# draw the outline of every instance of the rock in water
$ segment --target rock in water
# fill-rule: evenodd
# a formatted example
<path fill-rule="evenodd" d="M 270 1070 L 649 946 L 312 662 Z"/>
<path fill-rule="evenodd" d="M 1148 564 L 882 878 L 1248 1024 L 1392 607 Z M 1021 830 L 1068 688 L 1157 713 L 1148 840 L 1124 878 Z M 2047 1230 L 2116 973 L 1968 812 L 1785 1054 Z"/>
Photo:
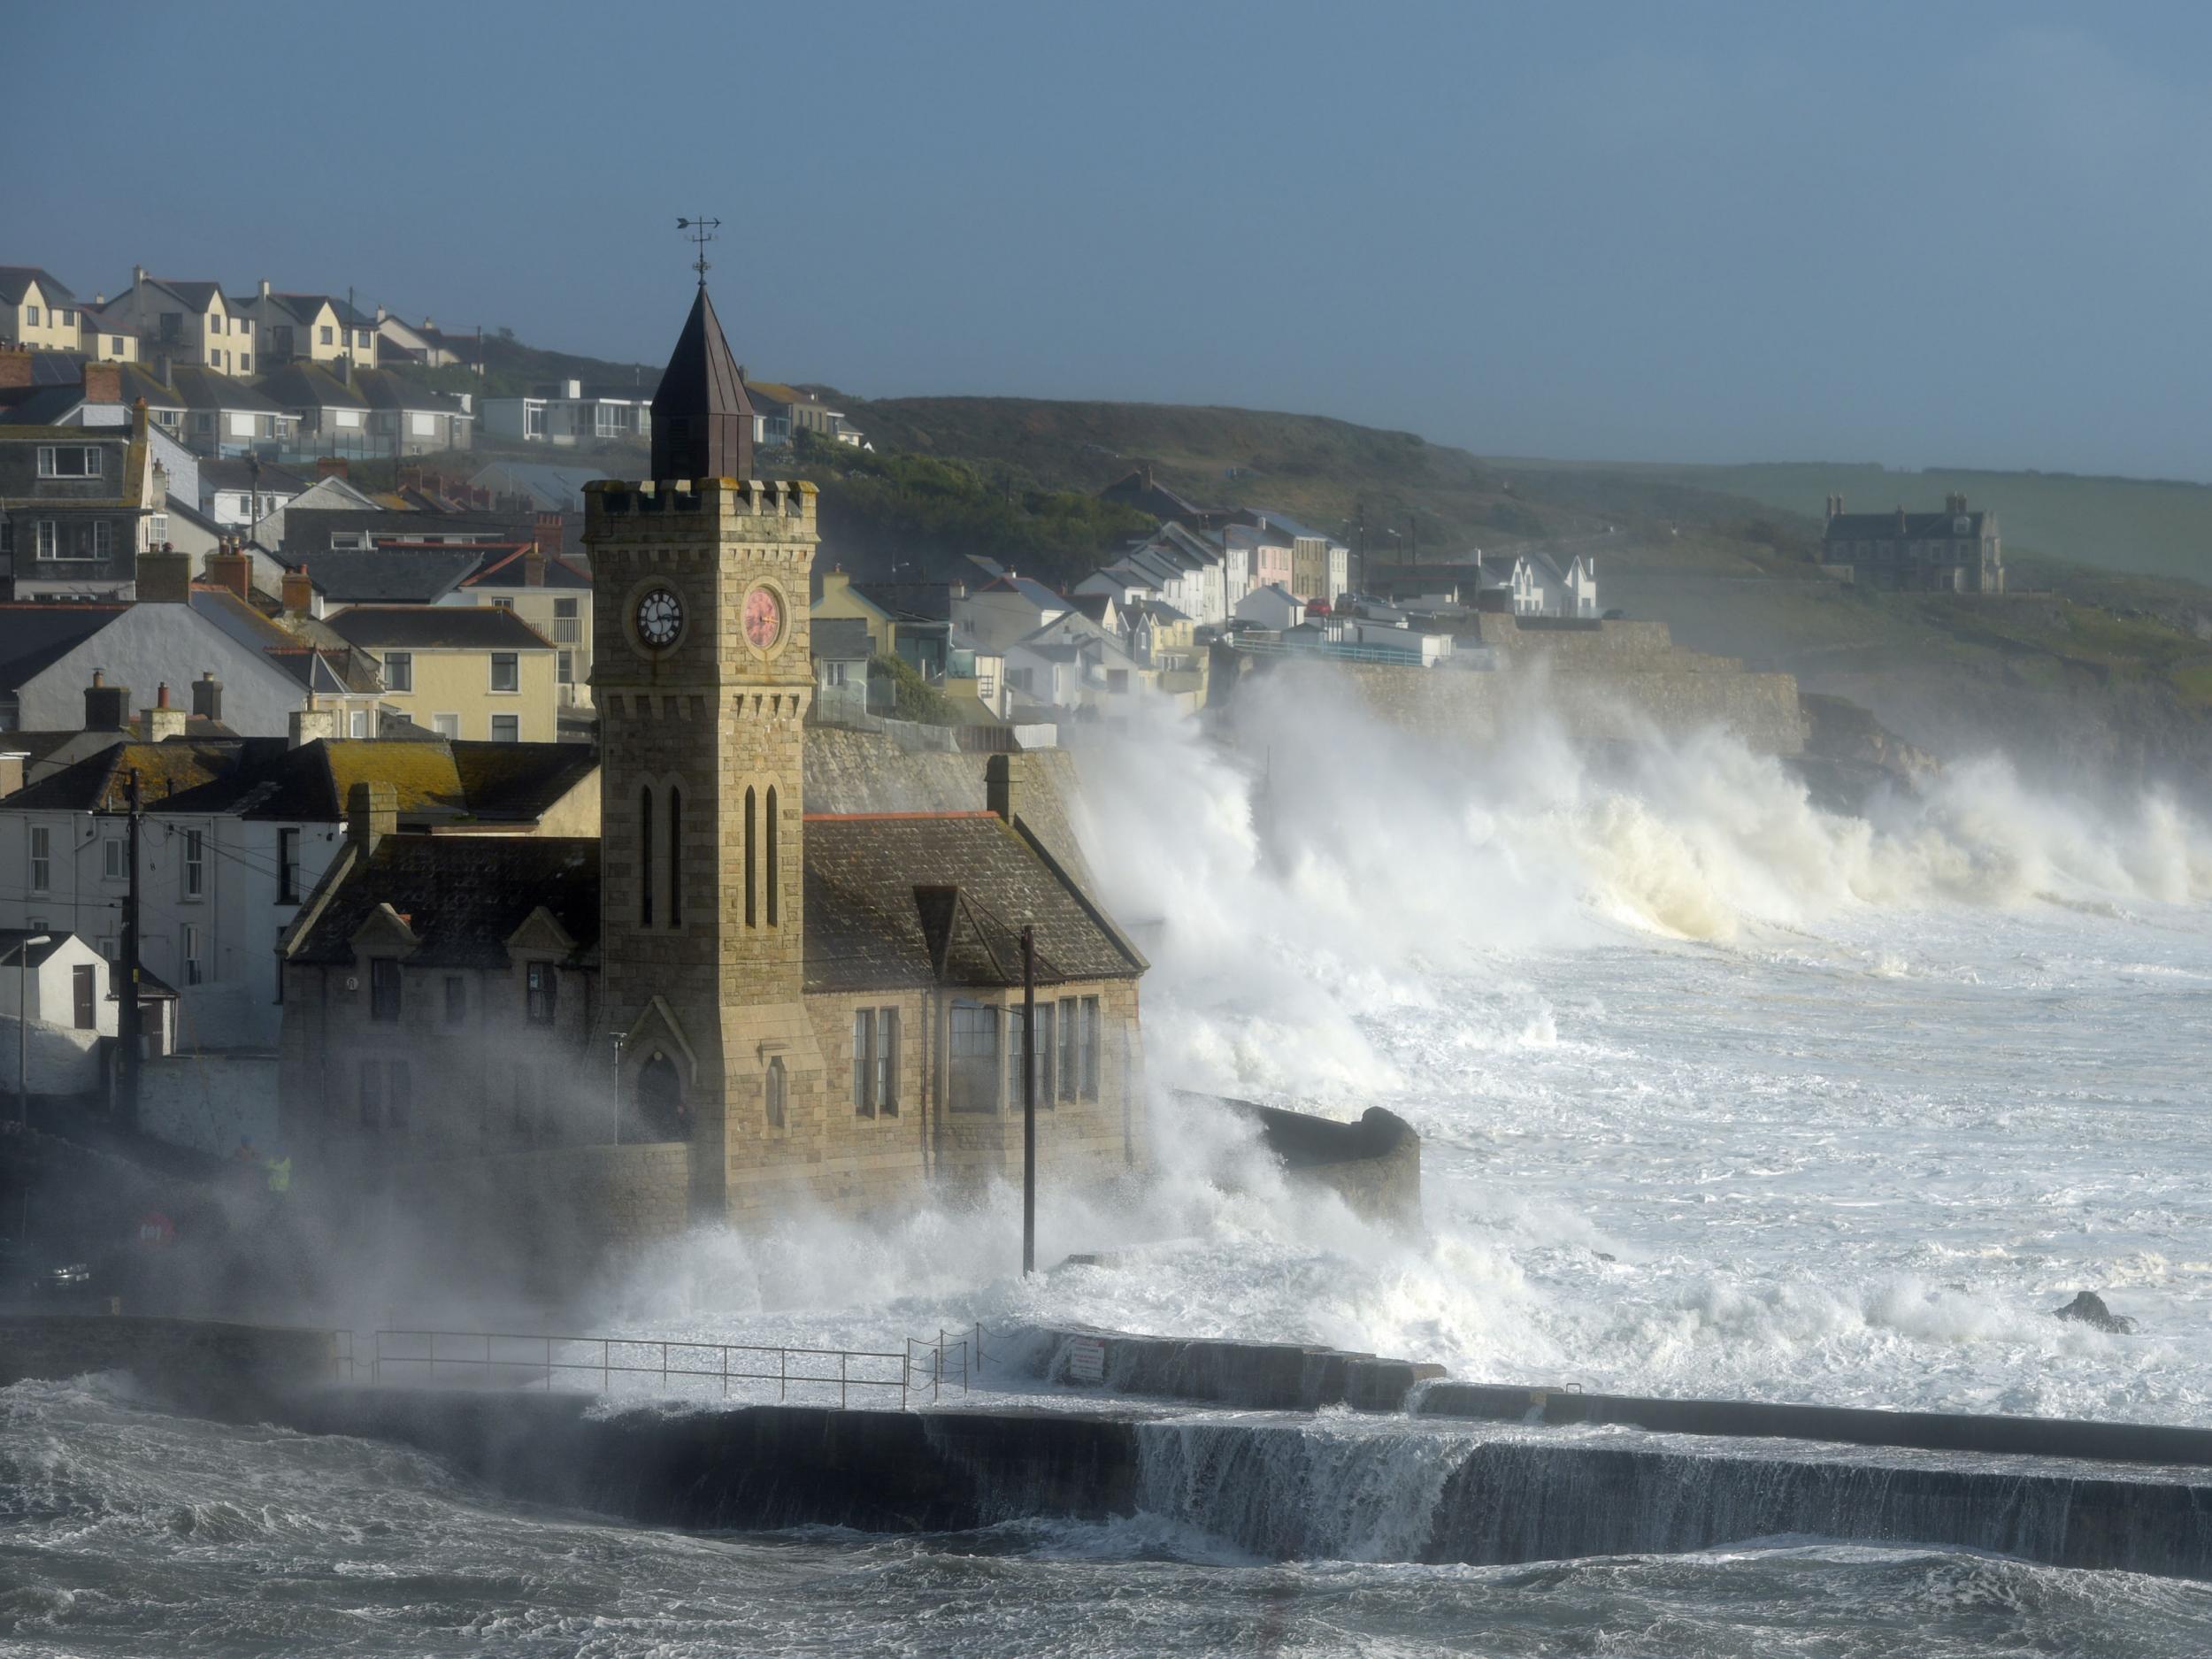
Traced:
<path fill-rule="evenodd" d="M 2132 1333 L 2136 1328 L 2135 1319 L 2111 1313 L 2100 1296 L 2093 1293 L 2085 1291 L 2080 1293 L 2067 1305 L 2053 1311 L 2055 1317 L 2089 1324 L 2096 1328 L 2114 1333 Z"/>

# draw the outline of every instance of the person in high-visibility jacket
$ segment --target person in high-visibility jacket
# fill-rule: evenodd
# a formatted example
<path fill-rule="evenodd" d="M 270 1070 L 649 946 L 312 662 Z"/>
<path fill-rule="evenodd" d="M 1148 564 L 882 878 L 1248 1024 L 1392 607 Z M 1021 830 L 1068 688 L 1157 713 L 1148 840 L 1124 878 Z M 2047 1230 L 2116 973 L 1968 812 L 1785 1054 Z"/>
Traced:
<path fill-rule="evenodd" d="M 288 1194 L 291 1181 L 292 1164 L 289 1155 L 280 1157 L 272 1156 L 266 1164 L 268 1190 L 273 1194 Z"/>

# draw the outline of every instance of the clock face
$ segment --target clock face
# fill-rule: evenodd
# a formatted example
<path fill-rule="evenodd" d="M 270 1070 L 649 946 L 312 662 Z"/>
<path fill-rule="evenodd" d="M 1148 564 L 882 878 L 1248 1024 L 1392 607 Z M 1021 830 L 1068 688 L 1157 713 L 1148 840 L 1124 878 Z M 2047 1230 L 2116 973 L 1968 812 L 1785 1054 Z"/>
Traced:
<path fill-rule="evenodd" d="M 637 606 L 635 621 L 638 636 L 649 648 L 662 649 L 672 645 L 680 634 L 683 619 L 682 606 L 676 595 L 667 588 L 655 588 L 641 596 Z"/>
<path fill-rule="evenodd" d="M 748 595 L 744 603 L 742 620 L 746 638 L 754 648 L 764 651 L 773 647 L 781 635 L 783 622 L 782 607 L 776 595 L 767 588 L 757 588 Z"/>

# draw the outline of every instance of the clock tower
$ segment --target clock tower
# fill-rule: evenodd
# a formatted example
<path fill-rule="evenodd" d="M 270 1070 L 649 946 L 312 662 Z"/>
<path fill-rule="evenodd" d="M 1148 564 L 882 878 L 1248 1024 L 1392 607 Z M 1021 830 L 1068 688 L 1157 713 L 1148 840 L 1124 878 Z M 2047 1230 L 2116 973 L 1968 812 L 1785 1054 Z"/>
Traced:
<path fill-rule="evenodd" d="M 814 485 L 754 480 L 750 403 L 703 281 L 652 404 L 652 479 L 587 485 L 585 539 L 594 580 L 594 697 L 602 726 L 602 984 L 606 1025 L 618 1044 L 623 1141 L 688 1142 L 695 1209 L 708 1216 L 726 1213 L 732 1171 L 776 1163 L 787 1051 L 803 1025 L 803 724 L 814 685 L 809 640 L 810 567 L 818 537 Z"/>

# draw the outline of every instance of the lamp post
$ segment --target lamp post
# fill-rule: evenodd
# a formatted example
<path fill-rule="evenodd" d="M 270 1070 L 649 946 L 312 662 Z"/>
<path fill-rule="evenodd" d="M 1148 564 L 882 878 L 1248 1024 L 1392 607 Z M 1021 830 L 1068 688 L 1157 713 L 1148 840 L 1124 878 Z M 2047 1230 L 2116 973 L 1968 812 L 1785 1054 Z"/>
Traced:
<path fill-rule="evenodd" d="M 50 942 L 50 934 L 38 933 L 20 941 L 15 951 L 19 971 L 19 1021 L 18 1034 L 19 1064 L 18 1090 L 19 1121 L 25 1128 L 28 1126 L 27 1100 L 27 951 L 32 947 Z"/>

